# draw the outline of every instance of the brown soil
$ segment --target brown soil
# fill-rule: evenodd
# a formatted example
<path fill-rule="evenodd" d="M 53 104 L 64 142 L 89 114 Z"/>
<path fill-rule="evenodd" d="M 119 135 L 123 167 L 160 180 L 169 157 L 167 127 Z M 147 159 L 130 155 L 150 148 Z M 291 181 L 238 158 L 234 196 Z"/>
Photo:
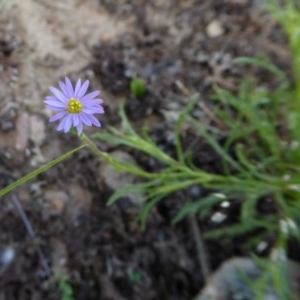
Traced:
<path fill-rule="evenodd" d="M 47 122 L 50 112 L 43 107 L 43 99 L 48 93 L 48 87 L 67 75 L 75 81 L 78 77 L 91 79 L 92 88 L 101 89 L 107 114 L 102 118 L 103 129 L 108 125 L 118 125 L 117 109 L 121 98 L 125 98 L 127 115 L 137 126 L 149 121 L 151 134 L 166 151 L 174 152 L 174 143 L 171 138 L 174 121 L 192 93 L 199 92 L 202 100 L 210 106 L 211 85 L 216 84 L 234 91 L 239 80 L 250 69 L 233 64 L 233 59 L 240 56 L 266 55 L 287 71 L 289 56 L 284 35 L 278 26 L 260 5 L 261 1 L 241 0 L 217 1 L 179 0 L 89 0 L 83 1 L 17 0 L 0 14 L 0 185 L 4 186 L 40 165 L 80 144 L 74 136 L 59 133 Z M 172 226 L 171 221 L 185 197 L 198 197 L 202 191 L 200 187 L 194 187 L 184 195 L 178 194 L 165 200 L 151 213 L 146 231 L 142 231 L 134 222 L 138 208 L 125 198 L 112 207 L 106 207 L 106 202 L 112 191 L 104 184 L 99 171 L 101 162 L 85 149 L 2 199 L 0 214 L 0 300 L 62 299 L 57 278 L 64 276 L 72 287 L 75 299 L 128 299 L 132 300 L 169 299 L 192 299 L 204 285 L 191 228 L 188 220 Z M 249 253 L 241 241 L 216 241 L 207 243 L 210 264 L 215 270 L 225 258 Z M 197 163 L 206 169 L 221 172 L 218 157 L 203 143 L 194 148 L 202 154 Z M 140 101 L 134 98 L 129 89 L 130 78 L 142 76 L 147 81 L 147 93 Z M 12 199 L 21 203 L 35 232 L 35 238 L 30 237 Z M 276 84 L 268 75 L 255 69 L 250 70 L 260 82 L 271 87 Z M 148 169 L 159 167 L 148 158 L 131 151 L 138 163 Z M 5 249 L 13 249 L 15 255 L 12 262 L 6 266 L 2 258 Z M 199 121 L 208 122 L 209 116 L 199 114 Z M 88 135 L 98 129 L 86 129 Z M 234 209 L 227 213 L 234 218 Z M 101 145 L 106 150 L 110 145 Z M 185 138 L 190 144 L 187 132 Z"/>

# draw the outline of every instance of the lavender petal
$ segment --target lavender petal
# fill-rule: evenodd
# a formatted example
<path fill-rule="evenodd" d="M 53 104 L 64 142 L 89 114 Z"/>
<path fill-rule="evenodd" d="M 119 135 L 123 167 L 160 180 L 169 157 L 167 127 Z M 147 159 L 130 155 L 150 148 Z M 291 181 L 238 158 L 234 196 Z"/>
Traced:
<path fill-rule="evenodd" d="M 74 92 L 70 79 L 67 77 L 65 77 L 65 81 L 67 89 L 68 94 L 70 98 L 74 96 Z"/>
<path fill-rule="evenodd" d="M 81 100 L 82 101 L 92 100 L 94 98 L 100 94 L 100 91 L 95 91 L 93 92 L 92 92 L 84 96 Z"/>
<path fill-rule="evenodd" d="M 56 121 L 64 117 L 67 113 L 66 111 L 62 111 L 52 116 L 49 120 L 50 123 L 51 121 L 51 123 Z"/>
<path fill-rule="evenodd" d="M 86 92 L 89 85 L 89 80 L 86 80 L 81 87 L 79 91 L 77 96 L 79 100 L 80 98 L 81 100 L 81 98 Z"/>
<path fill-rule="evenodd" d="M 78 98 L 78 94 L 81 89 L 81 79 L 77 79 L 79 80 L 77 81 L 74 94 L 75 98 Z"/>
<path fill-rule="evenodd" d="M 59 90 L 53 87 L 49 87 L 50 90 L 55 96 L 58 100 L 65 103 L 67 99 L 66 98 Z"/>

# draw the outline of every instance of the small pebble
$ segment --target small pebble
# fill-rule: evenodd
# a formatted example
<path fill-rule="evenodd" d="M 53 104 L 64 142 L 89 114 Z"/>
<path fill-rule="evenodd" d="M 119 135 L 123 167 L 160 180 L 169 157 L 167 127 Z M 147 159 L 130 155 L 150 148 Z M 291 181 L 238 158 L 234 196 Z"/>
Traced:
<path fill-rule="evenodd" d="M 228 201 L 224 201 L 219 205 L 223 208 L 228 208 L 230 206 L 230 202 Z"/>
<path fill-rule="evenodd" d="M 211 38 L 219 37 L 220 36 L 224 34 L 224 29 L 221 22 L 217 20 L 213 20 L 207 25 L 206 30 L 207 35 Z"/>
<path fill-rule="evenodd" d="M 69 197 L 64 191 L 54 190 L 49 190 L 44 193 L 44 198 L 46 202 L 53 211 L 54 212 L 57 214 L 62 214 L 68 201 L 69 201 Z"/>
<path fill-rule="evenodd" d="M 46 138 L 45 130 L 45 126 L 44 122 L 40 117 L 36 115 L 33 115 L 29 117 L 30 129 L 30 139 L 37 145 L 42 145 L 42 144 Z"/>
<path fill-rule="evenodd" d="M 262 252 L 268 247 L 268 243 L 265 241 L 260 242 L 257 246 L 256 249 L 258 252 Z"/>
<path fill-rule="evenodd" d="M 8 247 L 1 250 L 0 251 L 0 264 L 2 267 L 9 266 L 7 265 L 11 264 L 15 257 L 15 250 L 13 248 L 9 247 Z"/>
<path fill-rule="evenodd" d="M 220 199 L 224 199 L 225 200 L 226 199 L 226 195 L 222 193 L 214 193 L 213 195 L 218 198 Z"/>
<path fill-rule="evenodd" d="M 218 212 L 214 213 L 211 217 L 211 221 L 214 223 L 220 223 L 224 221 L 227 217 L 226 215 L 220 212 Z"/>
<path fill-rule="evenodd" d="M 189 193 L 193 200 L 194 198 L 195 200 L 200 198 L 202 194 L 203 190 L 202 192 L 202 189 L 200 185 L 194 185 L 189 188 Z"/>

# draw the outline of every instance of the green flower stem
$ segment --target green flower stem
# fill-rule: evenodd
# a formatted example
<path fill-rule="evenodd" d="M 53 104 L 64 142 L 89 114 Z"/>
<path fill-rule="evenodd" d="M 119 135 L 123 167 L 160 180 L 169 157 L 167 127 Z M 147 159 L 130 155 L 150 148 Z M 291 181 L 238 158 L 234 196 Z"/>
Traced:
<path fill-rule="evenodd" d="M 0 197 L 2 197 L 14 189 L 25 183 L 30 180 L 54 166 L 60 162 L 66 159 L 73 154 L 78 151 L 87 146 L 87 145 L 84 144 L 60 156 L 48 163 L 44 165 L 30 173 L 17 180 L 11 184 L 0 190 Z"/>
<path fill-rule="evenodd" d="M 92 140 L 83 133 L 79 136 L 79 137 L 81 141 L 89 147 L 94 154 L 100 158 L 104 159 L 105 161 L 107 160 L 107 156 L 105 152 L 101 151 L 92 141 Z"/>
<path fill-rule="evenodd" d="M 115 159 L 107 153 L 102 151 L 94 144 L 92 140 L 87 137 L 83 132 L 79 137 L 81 141 L 89 147 L 94 154 L 107 163 L 111 165 L 115 168 L 116 171 L 121 172 L 125 172 L 143 177 L 148 178 L 155 178 L 157 175 L 145 171 L 136 166 L 125 161 L 120 161 Z"/>

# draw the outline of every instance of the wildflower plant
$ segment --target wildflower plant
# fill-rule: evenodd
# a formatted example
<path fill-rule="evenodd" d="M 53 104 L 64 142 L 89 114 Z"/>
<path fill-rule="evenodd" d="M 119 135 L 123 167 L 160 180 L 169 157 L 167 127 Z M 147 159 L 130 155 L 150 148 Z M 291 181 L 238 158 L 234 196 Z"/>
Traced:
<path fill-rule="evenodd" d="M 120 110 L 121 125 L 119 129 L 110 126 L 107 131 L 94 133 L 90 138 L 83 133 L 83 126 L 101 126 L 95 115 L 104 113 L 99 90 L 86 94 L 89 84 L 88 80 L 82 83 L 79 78 L 74 88 L 68 78 L 59 83 L 60 90 L 50 86 L 51 96 L 46 97 L 45 106 L 56 113 L 48 120 L 52 122 L 59 121 L 57 130 L 67 132 L 75 128 L 83 145 L 65 154 L 1 190 L 0 197 L 68 157 L 83 147 L 89 147 L 99 158 L 112 165 L 117 171 L 136 175 L 143 179 L 140 183 L 127 186 L 115 192 L 108 200 L 109 205 L 115 203 L 123 194 L 144 192 L 144 204 L 137 218 L 145 229 L 150 211 L 155 205 L 174 192 L 184 190 L 198 183 L 208 191 L 207 196 L 184 204 L 173 221 L 178 222 L 191 215 L 201 218 L 208 216 L 214 207 L 225 200 L 229 202 L 239 199 L 241 208 L 238 222 L 206 232 L 204 237 L 214 239 L 226 236 L 232 238 L 237 235 L 252 232 L 253 238 L 247 241 L 249 249 L 273 231 L 277 239 L 276 247 L 286 253 L 288 240 L 292 238 L 300 242 L 299 228 L 300 216 L 300 145 L 300 73 L 299 69 L 300 53 L 300 10 L 292 0 L 283 8 L 271 1 L 267 1 L 269 9 L 285 29 L 291 47 L 294 77 L 293 83 L 284 72 L 271 62 L 263 58 L 237 58 L 236 63 L 251 64 L 269 71 L 270 76 L 275 76 L 279 83 L 276 89 L 270 91 L 263 87 L 257 87 L 253 80 L 243 79 L 236 94 L 215 86 L 214 91 L 214 99 L 216 105 L 212 112 L 223 124 L 223 129 L 214 130 L 199 123 L 190 113 L 199 103 L 199 95 L 192 96 L 188 104 L 181 113 L 174 128 L 176 156 L 172 157 L 163 151 L 149 136 L 145 130 L 140 133 L 134 130 L 126 116 L 123 105 Z M 189 124 L 201 138 L 205 139 L 220 157 L 223 168 L 223 174 L 210 173 L 195 166 L 190 156 L 183 147 L 181 140 L 181 128 L 184 123 Z M 137 150 L 161 162 L 164 168 L 158 172 L 150 172 L 128 162 L 117 160 L 96 146 L 92 139 L 98 139 Z M 287 286 L 287 282 L 280 277 L 282 263 L 275 266 L 277 271 L 269 274 L 275 284 L 280 281 L 279 287 Z M 272 213 L 262 214 L 257 208 L 264 199 L 269 199 L 275 209 Z M 226 134 L 226 142 L 221 145 L 218 141 L 219 133 Z M 290 299 L 280 287 L 279 295 L 284 299 Z M 229 154 L 229 149 L 234 149 L 234 155 Z"/>

